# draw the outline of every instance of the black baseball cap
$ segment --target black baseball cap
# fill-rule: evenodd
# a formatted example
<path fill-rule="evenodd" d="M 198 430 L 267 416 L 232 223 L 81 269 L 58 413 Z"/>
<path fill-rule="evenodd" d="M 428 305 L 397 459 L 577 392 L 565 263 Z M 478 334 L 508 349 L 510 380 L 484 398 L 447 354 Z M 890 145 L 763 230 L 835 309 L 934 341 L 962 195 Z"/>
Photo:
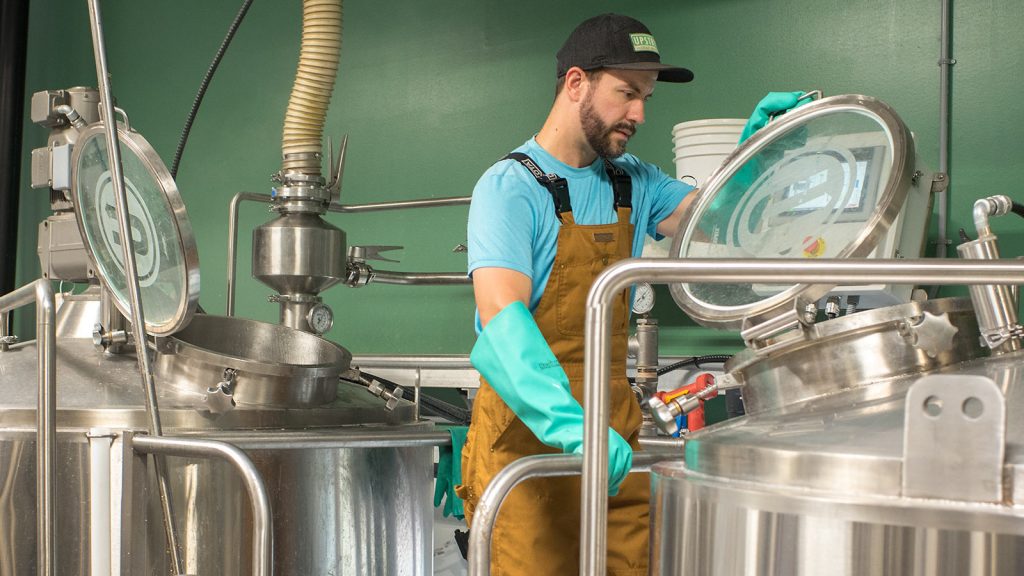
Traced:
<path fill-rule="evenodd" d="M 581 23 L 570 35 L 557 54 L 557 78 L 563 77 L 571 67 L 576 66 L 586 71 L 603 68 L 658 71 L 657 81 L 676 82 L 690 82 L 694 74 L 688 69 L 661 63 L 657 45 L 648 28 L 634 18 L 610 13 L 593 17 Z"/>

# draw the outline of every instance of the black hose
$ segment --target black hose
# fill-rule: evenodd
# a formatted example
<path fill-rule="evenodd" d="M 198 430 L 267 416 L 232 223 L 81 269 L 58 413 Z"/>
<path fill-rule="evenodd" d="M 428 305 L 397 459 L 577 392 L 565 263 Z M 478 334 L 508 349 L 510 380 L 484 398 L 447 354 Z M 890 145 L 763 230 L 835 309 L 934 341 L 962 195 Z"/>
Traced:
<path fill-rule="evenodd" d="M 196 95 L 181 134 L 170 171 L 173 178 L 176 178 L 179 165 L 191 128 L 210 82 L 222 58 L 247 12 L 253 0 L 244 0 L 242 5 L 219 48 L 202 81 L 200 88 Z"/>
<path fill-rule="evenodd" d="M 1024 217 L 1024 204 L 1019 203 L 1013 200 L 1011 211 L 1019 216 Z"/>
<path fill-rule="evenodd" d="M 420 393 L 420 407 L 426 415 L 438 417 L 458 425 L 468 425 L 472 419 L 470 410 L 456 406 L 426 394 Z M 377 381 L 384 385 L 392 394 L 396 389 L 401 387 L 403 392 L 402 398 L 409 401 L 415 401 L 415 391 L 401 386 L 394 382 L 362 371 L 362 375 L 368 379 Z M 363 382 L 341 378 L 344 381 L 365 386 Z"/>
<path fill-rule="evenodd" d="M 702 369 L 702 364 L 711 363 L 724 363 L 733 357 L 730 355 L 706 355 L 693 357 L 679 361 L 664 367 L 659 368 L 656 375 L 660 376 L 681 368 L 689 366 L 694 366 L 699 369 Z"/>

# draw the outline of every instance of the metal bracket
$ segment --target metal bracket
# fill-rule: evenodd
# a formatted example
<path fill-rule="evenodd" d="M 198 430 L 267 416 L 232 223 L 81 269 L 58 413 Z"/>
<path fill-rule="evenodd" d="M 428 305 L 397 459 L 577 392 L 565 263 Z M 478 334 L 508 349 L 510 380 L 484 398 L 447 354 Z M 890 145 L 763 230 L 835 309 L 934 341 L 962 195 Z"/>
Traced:
<path fill-rule="evenodd" d="M 929 375 L 921 378 L 911 386 L 906 396 L 902 488 L 903 496 L 977 502 L 1001 502 L 1003 498 L 1003 466 L 1005 453 L 1006 421 L 1005 398 L 1000 388 L 988 377 L 964 375 Z"/>
<path fill-rule="evenodd" d="M 404 249 L 404 246 L 366 245 L 368 246 L 348 246 L 348 256 L 349 260 L 357 262 L 363 262 L 369 260 L 373 260 L 397 263 L 400 261 L 398 260 L 384 257 L 381 253 L 385 252 Z"/>
<path fill-rule="evenodd" d="M 949 319 L 948 314 L 935 315 L 925 311 L 922 315 L 899 322 L 897 329 L 898 333 L 911 345 L 924 351 L 929 357 L 934 358 L 953 347 L 953 339 L 958 332 L 958 328 L 954 327 Z"/>
<path fill-rule="evenodd" d="M 804 309 L 810 304 L 797 298 L 792 309 L 778 316 L 756 324 L 744 319 L 740 334 L 746 346 L 759 355 L 764 355 L 782 345 L 787 344 L 795 339 L 806 339 L 808 335 L 805 328 L 813 323 L 804 317 Z M 782 338 L 775 338 L 787 332 Z"/>
<path fill-rule="evenodd" d="M 947 174 L 939 172 L 934 174 L 931 187 L 931 193 L 939 193 L 943 192 L 948 188 L 949 180 Z"/>

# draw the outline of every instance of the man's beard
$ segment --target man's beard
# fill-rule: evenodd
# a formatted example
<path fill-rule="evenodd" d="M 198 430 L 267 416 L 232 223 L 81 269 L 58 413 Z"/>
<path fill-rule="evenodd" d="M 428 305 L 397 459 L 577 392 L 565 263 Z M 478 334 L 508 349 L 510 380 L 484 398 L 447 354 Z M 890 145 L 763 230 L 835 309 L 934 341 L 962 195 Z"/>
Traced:
<path fill-rule="evenodd" d="M 585 96 L 580 109 L 580 120 L 587 142 L 599 157 L 612 159 L 620 157 L 625 153 L 628 140 L 621 143 L 612 140 L 613 133 L 617 130 L 622 130 L 631 135 L 635 133 L 637 127 L 632 123 L 623 121 L 610 126 L 603 122 L 594 109 L 592 99 L 592 91 Z"/>

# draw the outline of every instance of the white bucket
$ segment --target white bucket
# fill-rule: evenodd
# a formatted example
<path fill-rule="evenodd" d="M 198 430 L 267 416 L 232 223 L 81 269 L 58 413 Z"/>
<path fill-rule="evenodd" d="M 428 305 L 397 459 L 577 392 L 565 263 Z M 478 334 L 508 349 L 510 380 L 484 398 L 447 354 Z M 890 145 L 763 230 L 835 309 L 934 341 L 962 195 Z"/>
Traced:
<path fill-rule="evenodd" d="M 675 125 L 672 132 L 677 178 L 697 187 L 702 187 L 710 175 L 719 168 L 727 156 L 735 150 L 741 133 L 746 123 L 746 119 L 732 119 L 725 118 L 690 121 Z M 671 244 L 671 238 L 656 241 L 647 237 L 641 254 L 646 257 L 667 257 Z"/>
<path fill-rule="evenodd" d="M 708 119 L 685 122 L 675 125 L 673 129 L 673 137 L 676 168 L 676 177 L 691 182 L 695 181 L 698 187 L 702 186 L 710 175 L 717 169 L 728 155 L 736 148 L 739 137 L 746 123 L 745 119 Z"/>

